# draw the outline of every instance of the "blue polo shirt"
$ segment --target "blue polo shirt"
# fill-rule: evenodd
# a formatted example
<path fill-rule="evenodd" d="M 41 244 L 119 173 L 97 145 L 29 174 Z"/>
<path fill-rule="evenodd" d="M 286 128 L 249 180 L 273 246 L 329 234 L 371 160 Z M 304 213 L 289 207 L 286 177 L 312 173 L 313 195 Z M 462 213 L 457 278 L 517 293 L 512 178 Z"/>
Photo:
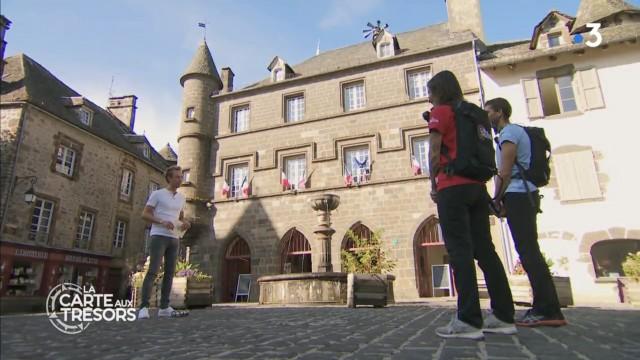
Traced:
<path fill-rule="evenodd" d="M 529 137 L 523 127 L 513 124 L 509 124 L 501 130 L 498 136 L 498 143 L 499 145 L 496 150 L 497 164 L 500 168 L 501 160 L 501 152 L 500 148 L 505 141 L 511 142 L 516 145 L 517 155 L 517 162 L 521 164 L 525 169 L 529 169 L 531 154 L 531 145 Z M 519 174 L 519 170 L 515 163 L 512 169 L 511 181 L 505 192 L 526 192 L 526 188 L 522 179 L 513 177 Z M 527 181 L 530 191 L 534 191 L 538 189 L 534 184 L 529 181 Z"/>

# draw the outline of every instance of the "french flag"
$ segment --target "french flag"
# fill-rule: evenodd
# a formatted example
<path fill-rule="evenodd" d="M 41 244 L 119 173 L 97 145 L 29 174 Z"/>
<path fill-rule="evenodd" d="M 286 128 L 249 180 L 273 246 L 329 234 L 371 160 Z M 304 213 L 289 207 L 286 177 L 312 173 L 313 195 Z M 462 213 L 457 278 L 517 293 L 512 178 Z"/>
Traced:
<path fill-rule="evenodd" d="M 298 183 L 298 188 L 299 190 L 303 190 L 306 189 L 306 178 L 304 172 L 303 172 L 301 177 Z"/>
<path fill-rule="evenodd" d="M 353 177 L 349 169 L 345 169 L 344 181 L 346 186 L 349 187 L 353 185 Z"/>
<path fill-rule="evenodd" d="M 241 188 L 242 188 L 242 191 L 243 197 L 247 198 L 249 195 L 249 188 L 250 190 L 249 182 L 247 182 L 247 177 L 245 176 L 243 180 Z"/>
<path fill-rule="evenodd" d="M 421 173 L 421 167 L 415 156 L 413 156 L 411 157 L 412 161 L 412 167 L 414 177 L 416 175 L 422 174 Z"/>
<path fill-rule="evenodd" d="M 221 192 L 223 197 L 227 197 L 229 196 L 230 188 L 227 182 L 225 181 L 224 181 Z"/>
<path fill-rule="evenodd" d="M 281 183 L 283 187 L 284 190 L 289 189 L 290 185 L 289 181 L 287 177 L 287 176 L 283 170 L 281 173 Z"/>

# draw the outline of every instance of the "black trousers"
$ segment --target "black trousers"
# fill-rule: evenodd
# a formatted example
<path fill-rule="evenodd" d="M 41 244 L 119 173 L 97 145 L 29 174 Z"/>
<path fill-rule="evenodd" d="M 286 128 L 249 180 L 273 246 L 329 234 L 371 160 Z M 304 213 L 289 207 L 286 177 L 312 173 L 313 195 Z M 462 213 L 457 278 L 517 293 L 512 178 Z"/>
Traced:
<path fill-rule="evenodd" d="M 484 184 L 467 184 L 449 187 L 437 192 L 437 205 L 445 246 L 448 252 L 451 266 L 454 273 L 456 289 L 458 293 L 458 319 L 473 326 L 480 328 L 483 322 L 480 307 L 474 258 L 477 262 L 484 274 L 491 301 L 491 307 L 496 317 L 505 322 L 514 323 L 514 307 L 511 293 L 503 265 L 496 252 L 491 238 L 489 218 L 489 197 Z"/>
<path fill-rule="evenodd" d="M 533 206 L 527 193 L 510 192 L 505 194 L 504 203 L 506 210 L 508 224 L 522 265 L 528 276 L 533 292 L 533 311 L 538 314 L 548 316 L 557 316 L 561 314 L 557 293 L 549 269 L 538 245 L 537 216 L 540 199 L 538 191 L 531 193 L 534 202 Z"/>

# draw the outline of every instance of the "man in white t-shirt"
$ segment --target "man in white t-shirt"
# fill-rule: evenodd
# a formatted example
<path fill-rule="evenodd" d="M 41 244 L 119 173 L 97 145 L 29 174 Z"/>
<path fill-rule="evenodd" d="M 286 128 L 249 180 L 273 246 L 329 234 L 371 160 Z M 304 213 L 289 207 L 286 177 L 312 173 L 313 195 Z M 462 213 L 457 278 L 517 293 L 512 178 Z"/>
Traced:
<path fill-rule="evenodd" d="M 164 256 L 164 272 L 162 284 L 159 317 L 174 317 L 186 314 L 174 310 L 169 304 L 169 298 L 179 250 L 179 239 L 184 231 L 190 228 L 190 223 L 184 219 L 183 209 L 185 204 L 185 197 L 176 191 L 182 181 L 182 172 L 179 166 L 170 166 L 165 172 L 165 179 L 168 183 L 167 187 L 152 192 L 142 213 L 142 218 L 151 223 L 150 260 L 149 268 L 143 282 L 140 308 L 138 314 L 138 319 L 149 318 L 149 301 L 151 289 L 160 267 L 160 262 Z"/>

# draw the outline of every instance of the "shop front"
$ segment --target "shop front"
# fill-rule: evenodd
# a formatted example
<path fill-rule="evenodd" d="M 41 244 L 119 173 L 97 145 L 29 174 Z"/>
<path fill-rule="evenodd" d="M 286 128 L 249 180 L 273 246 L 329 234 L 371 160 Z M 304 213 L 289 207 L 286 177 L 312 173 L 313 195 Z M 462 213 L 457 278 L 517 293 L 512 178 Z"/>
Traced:
<path fill-rule="evenodd" d="M 107 256 L 96 255 L 46 247 L 4 242 L 0 242 L 0 313 L 43 311 L 47 295 L 52 288 L 61 283 L 73 283 L 83 286 L 93 285 L 96 292 L 104 292 L 111 258 Z"/>

